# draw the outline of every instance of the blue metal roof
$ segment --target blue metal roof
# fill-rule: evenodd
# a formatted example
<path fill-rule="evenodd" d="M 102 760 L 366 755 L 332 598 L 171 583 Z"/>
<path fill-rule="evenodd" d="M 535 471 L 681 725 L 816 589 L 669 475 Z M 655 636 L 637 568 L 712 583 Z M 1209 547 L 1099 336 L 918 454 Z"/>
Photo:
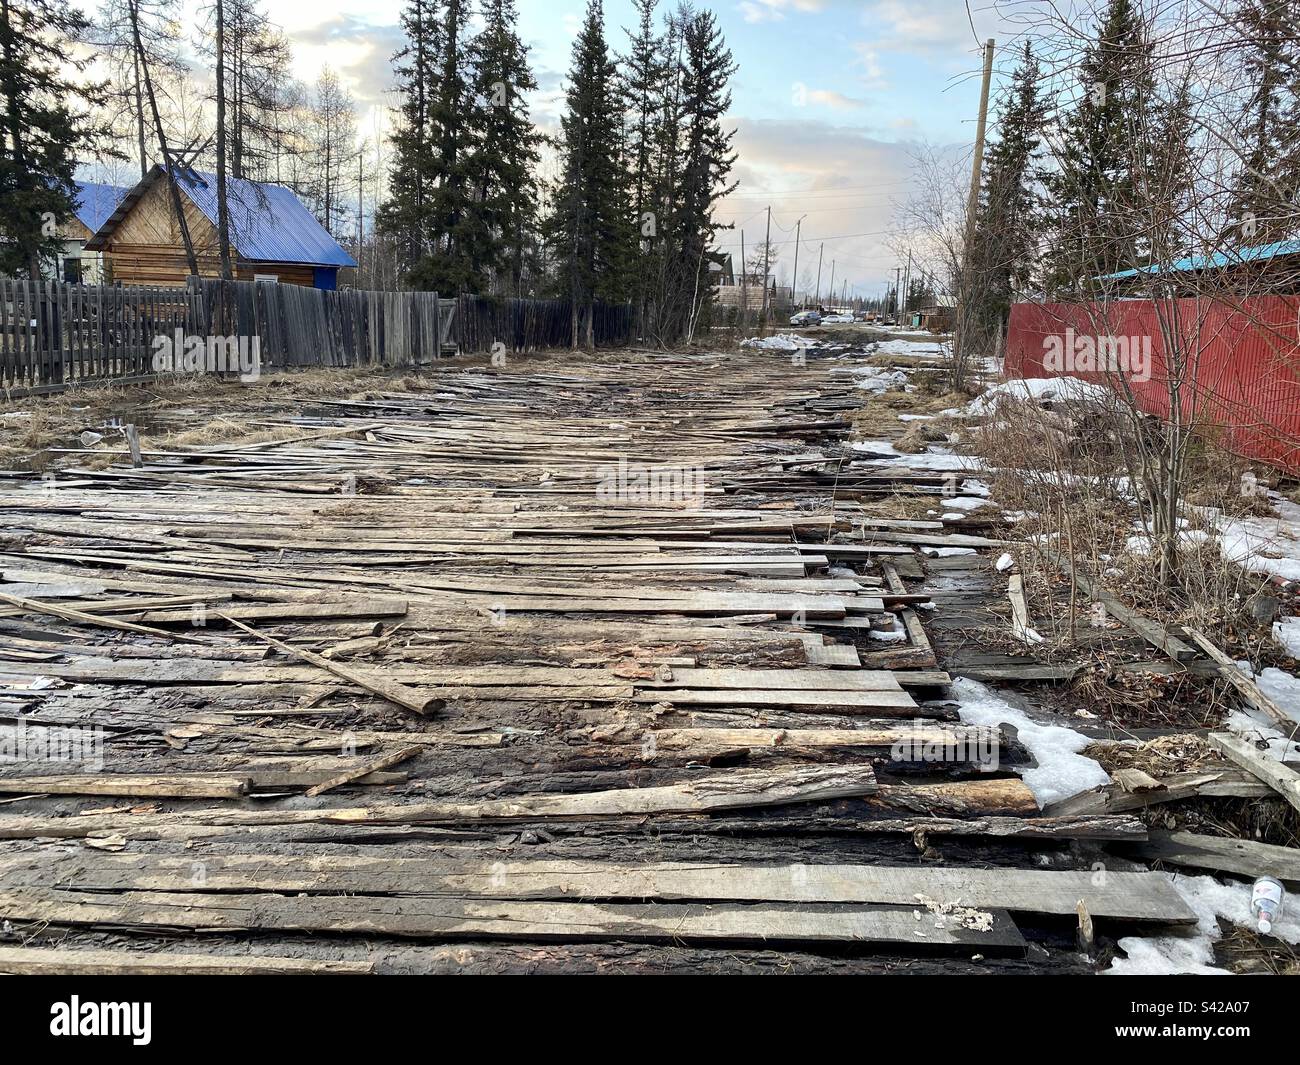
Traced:
<path fill-rule="evenodd" d="M 242 259 L 252 262 L 279 262 L 339 267 L 354 267 L 358 264 L 329 234 L 291 190 L 282 186 L 229 177 L 227 192 L 232 244 Z M 178 172 L 180 187 L 213 224 L 217 224 L 217 183 L 215 175 L 196 171 Z"/>
<path fill-rule="evenodd" d="M 76 205 L 76 217 L 93 235 L 113 212 L 129 190 L 129 187 L 119 187 L 101 183 L 83 182 L 76 182 L 78 201 Z"/>
<path fill-rule="evenodd" d="M 1281 256 L 1300 254 L 1300 240 L 1289 240 L 1255 247 L 1241 248 L 1209 255 L 1185 257 L 1167 265 L 1155 264 L 1139 268 L 1126 270 L 1102 276 L 1099 280 L 1119 280 L 1141 276 L 1155 276 L 1160 274 L 1189 272 L 1206 269 L 1213 269 L 1272 259 Z"/>

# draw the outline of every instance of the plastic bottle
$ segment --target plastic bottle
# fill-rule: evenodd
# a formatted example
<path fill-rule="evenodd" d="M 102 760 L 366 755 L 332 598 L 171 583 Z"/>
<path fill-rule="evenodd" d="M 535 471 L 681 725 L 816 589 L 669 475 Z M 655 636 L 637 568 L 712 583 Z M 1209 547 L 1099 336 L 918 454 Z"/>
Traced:
<path fill-rule="evenodd" d="M 1257 926 L 1260 933 L 1267 934 L 1271 931 L 1273 923 L 1281 916 L 1285 892 L 1282 883 L 1274 877 L 1265 876 L 1257 879 L 1252 887 L 1251 911 L 1257 921 Z"/>

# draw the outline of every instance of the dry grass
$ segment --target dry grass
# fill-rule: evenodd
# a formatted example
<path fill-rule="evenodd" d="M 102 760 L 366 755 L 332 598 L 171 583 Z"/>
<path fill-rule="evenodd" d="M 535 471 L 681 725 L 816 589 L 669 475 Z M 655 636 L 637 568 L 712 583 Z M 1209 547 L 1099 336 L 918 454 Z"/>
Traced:
<path fill-rule="evenodd" d="M 1277 591 L 1268 580 L 1223 560 L 1207 518 L 1192 505 L 1213 506 L 1231 515 L 1258 512 L 1260 500 L 1241 492 L 1241 478 L 1249 465 L 1200 440 L 1188 462 L 1186 541 L 1180 545 L 1178 582 L 1172 587 L 1161 585 L 1157 556 L 1141 538 L 1141 512 L 1129 486 L 1127 421 L 1095 405 L 1064 403 L 1049 411 L 1027 402 L 1000 403 L 988 424 L 974 434 L 975 447 L 995 471 L 991 479 L 994 497 L 1006 510 L 1026 512 L 1010 533 L 1026 544 L 1017 554 L 1026 578 L 1037 629 L 1053 639 L 1069 638 L 1080 624 L 1087 627 L 1088 598 L 1064 581 L 1056 564 L 1035 548 L 1041 543 L 1068 560 L 1097 586 L 1120 591 L 1124 603 L 1158 621 L 1195 627 L 1224 642 L 1232 632 L 1251 644 L 1269 644 L 1266 603 Z"/>
<path fill-rule="evenodd" d="M 1084 749 L 1083 755 L 1095 759 L 1109 774 L 1121 769 L 1138 769 L 1156 778 L 1199 769 L 1208 765 L 1225 765 L 1223 759 L 1199 737 L 1188 733 L 1161 737 L 1136 744 L 1096 743 Z"/>
<path fill-rule="evenodd" d="M 250 424 L 249 415 L 300 410 L 303 404 L 322 399 L 375 399 L 383 393 L 410 392 L 436 388 L 436 375 L 448 366 L 472 358 L 464 356 L 423 372 L 337 368 L 317 368 L 268 374 L 250 385 L 191 375 L 164 378 L 141 385 L 95 385 L 46 396 L 11 399 L 0 405 L 0 463 L 40 468 L 52 458 L 41 453 L 51 447 L 79 447 L 78 436 L 84 429 L 104 433 L 101 454 L 74 457 L 92 468 L 109 465 L 125 452 L 117 433 L 103 430 L 109 419 L 137 422 L 144 450 L 174 450 L 232 441 L 250 443 L 289 438 L 302 430 L 273 428 Z M 169 427 L 177 422 L 189 422 L 181 429 Z"/>

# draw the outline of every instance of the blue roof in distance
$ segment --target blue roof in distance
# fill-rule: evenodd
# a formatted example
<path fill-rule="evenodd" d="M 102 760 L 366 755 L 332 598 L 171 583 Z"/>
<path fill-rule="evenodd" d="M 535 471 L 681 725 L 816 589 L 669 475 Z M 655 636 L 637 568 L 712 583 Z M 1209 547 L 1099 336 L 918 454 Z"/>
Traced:
<path fill-rule="evenodd" d="M 1154 276 L 1210 269 L 1268 260 L 1278 257 L 1300 253 L 1300 240 L 1288 240 L 1260 246 L 1235 249 L 1206 255 L 1184 257 L 1167 265 L 1155 264 L 1105 275 L 1098 280 L 1118 280 L 1143 276 Z"/>
<path fill-rule="evenodd" d="M 113 186 L 107 184 L 76 181 L 78 201 L 76 205 L 76 217 L 93 235 L 113 212 L 130 188 Z"/>
<path fill-rule="evenodd" d="M 236 178 L 227 179 L 232 244 L 244 260 L 255 262 L 287 262 L 319 266 L 356 267 L 356 262 L 330 235 L 292 191 L 282 186 Z M 217 182 L 214 174 L 189 170 L 178 174 L 180 187 L 213 224 L 217 224 Z"/>

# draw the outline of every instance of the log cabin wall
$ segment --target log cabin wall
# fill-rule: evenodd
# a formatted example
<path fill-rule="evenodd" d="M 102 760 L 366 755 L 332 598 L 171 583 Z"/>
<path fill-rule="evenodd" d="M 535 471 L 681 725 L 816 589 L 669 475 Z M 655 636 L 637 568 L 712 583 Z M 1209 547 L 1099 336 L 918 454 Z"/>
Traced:
<path fill-rule="evenodd" d="M 167 181 L 157 181 L 151 186 L 117 227 L 106 247 L 111 281 L 126 285 L 184 287 L 191 272 L 186 258 L 182 236 L 174 214 Z M 188 198 L 182 195 L 183 210 L 195 252 L 200 277 L 218 278 L 220 274 L 219 240 L 216 228 Z M 236 260 L 235 275 L 238 280 L 252 281 L 257 276 L 274 275 L 280 282 L 311 287 L 314 282 L 313 266 L 293 263 L 243 263 L 238 261 L 238 248 L 231 248 Z"/>

